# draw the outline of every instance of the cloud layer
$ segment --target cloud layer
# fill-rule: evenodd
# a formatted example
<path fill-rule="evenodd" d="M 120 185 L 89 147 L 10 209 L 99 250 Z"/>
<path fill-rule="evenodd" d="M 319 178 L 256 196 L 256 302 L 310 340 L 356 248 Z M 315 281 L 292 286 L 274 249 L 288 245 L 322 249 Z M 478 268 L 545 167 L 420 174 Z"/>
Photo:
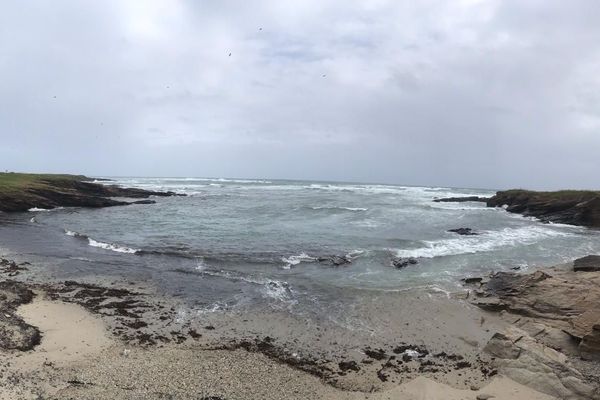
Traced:
<path fill-rule="evenodd" d="M 215 176 L 351 180 L 410 184 L 502 188 L 507 187 L 557 188 L 562 187 L 600 188 L 597 176 L 600 165 L 600 3 L 596 1 L 405 1 L 233 1 L 152 0 L 138 1 L 29 1 L 4 3 L 0 16 L 0 153 L 3 169 L 86 173 L 100 175 Z"/>

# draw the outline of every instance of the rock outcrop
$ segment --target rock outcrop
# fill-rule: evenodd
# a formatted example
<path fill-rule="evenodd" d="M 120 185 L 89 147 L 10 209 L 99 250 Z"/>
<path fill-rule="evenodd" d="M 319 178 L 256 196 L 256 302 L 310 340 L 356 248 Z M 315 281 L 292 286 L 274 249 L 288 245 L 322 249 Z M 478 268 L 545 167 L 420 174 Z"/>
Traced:
<path fill-rule="evenodd" d="M 499 192 L 487 201 L 487 207 L 505 207 L 508 212 L 517 213 L 538 218 L 542 221 L 592 227 L 600 227 L 600 192 L 592 191 L 572 191 L 538 192 L 523 190 L 509 190 Z"/>
<path fill-rule="evenodd" d="M 464 228 L 459 228 L 447 230 L 450 232 L 465 236 L 469 236 L 478 235 L 478 233 L 477 233 L 470 228 L 466 228 L 462 227 Z"/>
<path fill-rule="evenodd" d="M 437 202 L 486 202 L 490 199 L 489 198 L 476 196 L 467 196 L 463 197 L 455 197 L 443 198 L 435 199 L 432 201 Z"/>
<path fill-rule="evenodd" d="M 579 272 L 577 271 L 589 272 L 600 271 L 600 256 L 596 255 L 591 255 L 578 259 L 574 261 L 574 271 Z"/>
<path fill-rule="evenodd" d="M 558 267 L 528 274 L 522 274 L 502 272 L 496 273 L 487 278 L 470 278 L 463 281 L 475 289 L 472 303 L 488 311 L 500 312 L 511 324 L 507 329 L 494 335 L 484 349 L 494 357 L 494 363 L 500 372 L 521 383 L 559 398 L 570 399 L 600 399 L 600 370 L 595 363 L 600 359 L 600 272 L 589 270 L 575 271 L 571 268 Z M 579 264 L 587 264 L 596 258 L 585 257 Z"/>
<path fill-rule="evenodd" d="M 87 207 L 96 208 L 132 204 L 118 198 L 131 198 L 146 199 L 151 196 L 176 196 L 175 192 L 161 192 L 132 188 L 124 188 L 113 185 L 98 184 L 90 181 L 91 179 L 81 176 L 59 175 L 4 174 L 0 174 L 0 211 L 9 212 L 26 211 L 32 208 L 39 208 L 50 209 L 58 207 Z M 137 204 L 150 204 L 153 200 L 140 200 Z"/>

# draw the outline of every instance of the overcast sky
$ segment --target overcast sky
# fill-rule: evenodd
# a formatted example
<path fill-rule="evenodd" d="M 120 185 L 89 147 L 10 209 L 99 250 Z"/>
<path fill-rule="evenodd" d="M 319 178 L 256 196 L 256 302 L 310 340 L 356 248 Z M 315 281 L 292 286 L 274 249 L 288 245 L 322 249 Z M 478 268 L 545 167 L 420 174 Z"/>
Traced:
<path fill-rule="evenodd" d="M 0 169 L 82 173 L 93 175 L 252 177 L 361 181 L 470 187 L 600 188 L 600 1 L 522 0 L 507 1 L 293 0 L 226 1 L 182 0 L 47 1 L 19 0 L 0 4 Z"/>

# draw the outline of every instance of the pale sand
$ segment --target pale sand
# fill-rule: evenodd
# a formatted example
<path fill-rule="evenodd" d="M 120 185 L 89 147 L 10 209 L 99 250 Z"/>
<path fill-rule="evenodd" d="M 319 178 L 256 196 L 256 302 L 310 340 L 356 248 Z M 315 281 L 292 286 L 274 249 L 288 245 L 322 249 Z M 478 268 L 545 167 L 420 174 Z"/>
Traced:
<path fill-rule="evenodd" d="M 500 375 L 478 391 L 456 389 L 424 377 L 420 377 L 384 391 L 373 393 L 343 391 L 326 384 L 318 378 L 272 360 L 260 354 L 237 350 L 204 350 L 185 345 L 171 345 L 146 349 L 127 347 L 110 336 L 103 321 L 79 306 L 55 301 L 37 300 L 19 308 L 19 314 L 29 323 L 39 327 L 43 334 L 42 343 L 32 351 L 23 353 L 17 352 L 1 353 L 0 361 L 4 368 L 0 382 L 0 398 L 9 400 L 20 399 L 52 398 L 61 399 L 200 399 L 204 396 L 218 396 L 223 399 L 309 399 L 438 400 L 476 399 L 477 394 L 493 395 L 495 399 L 543 400 L 552 398 L 520 385 Z"/>

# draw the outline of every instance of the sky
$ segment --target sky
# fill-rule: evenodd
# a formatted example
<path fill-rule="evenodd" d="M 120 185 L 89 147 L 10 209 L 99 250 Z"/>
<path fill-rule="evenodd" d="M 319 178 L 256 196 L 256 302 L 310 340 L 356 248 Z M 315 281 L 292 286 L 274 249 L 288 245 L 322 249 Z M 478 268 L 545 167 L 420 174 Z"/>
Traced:
<path fill-rule="evenodd" d="M 24 0 L 0 3 L 0 170 L 79 173 L 97 176 L 184 176 L 331 180 L 500 189 L 514 187 L 538 189 L 600 188 L 600 4 L 598 0 L 424 0 L 420 1 L 382 0 L 261 0 L 247 1 L 213 0 Z"/>

